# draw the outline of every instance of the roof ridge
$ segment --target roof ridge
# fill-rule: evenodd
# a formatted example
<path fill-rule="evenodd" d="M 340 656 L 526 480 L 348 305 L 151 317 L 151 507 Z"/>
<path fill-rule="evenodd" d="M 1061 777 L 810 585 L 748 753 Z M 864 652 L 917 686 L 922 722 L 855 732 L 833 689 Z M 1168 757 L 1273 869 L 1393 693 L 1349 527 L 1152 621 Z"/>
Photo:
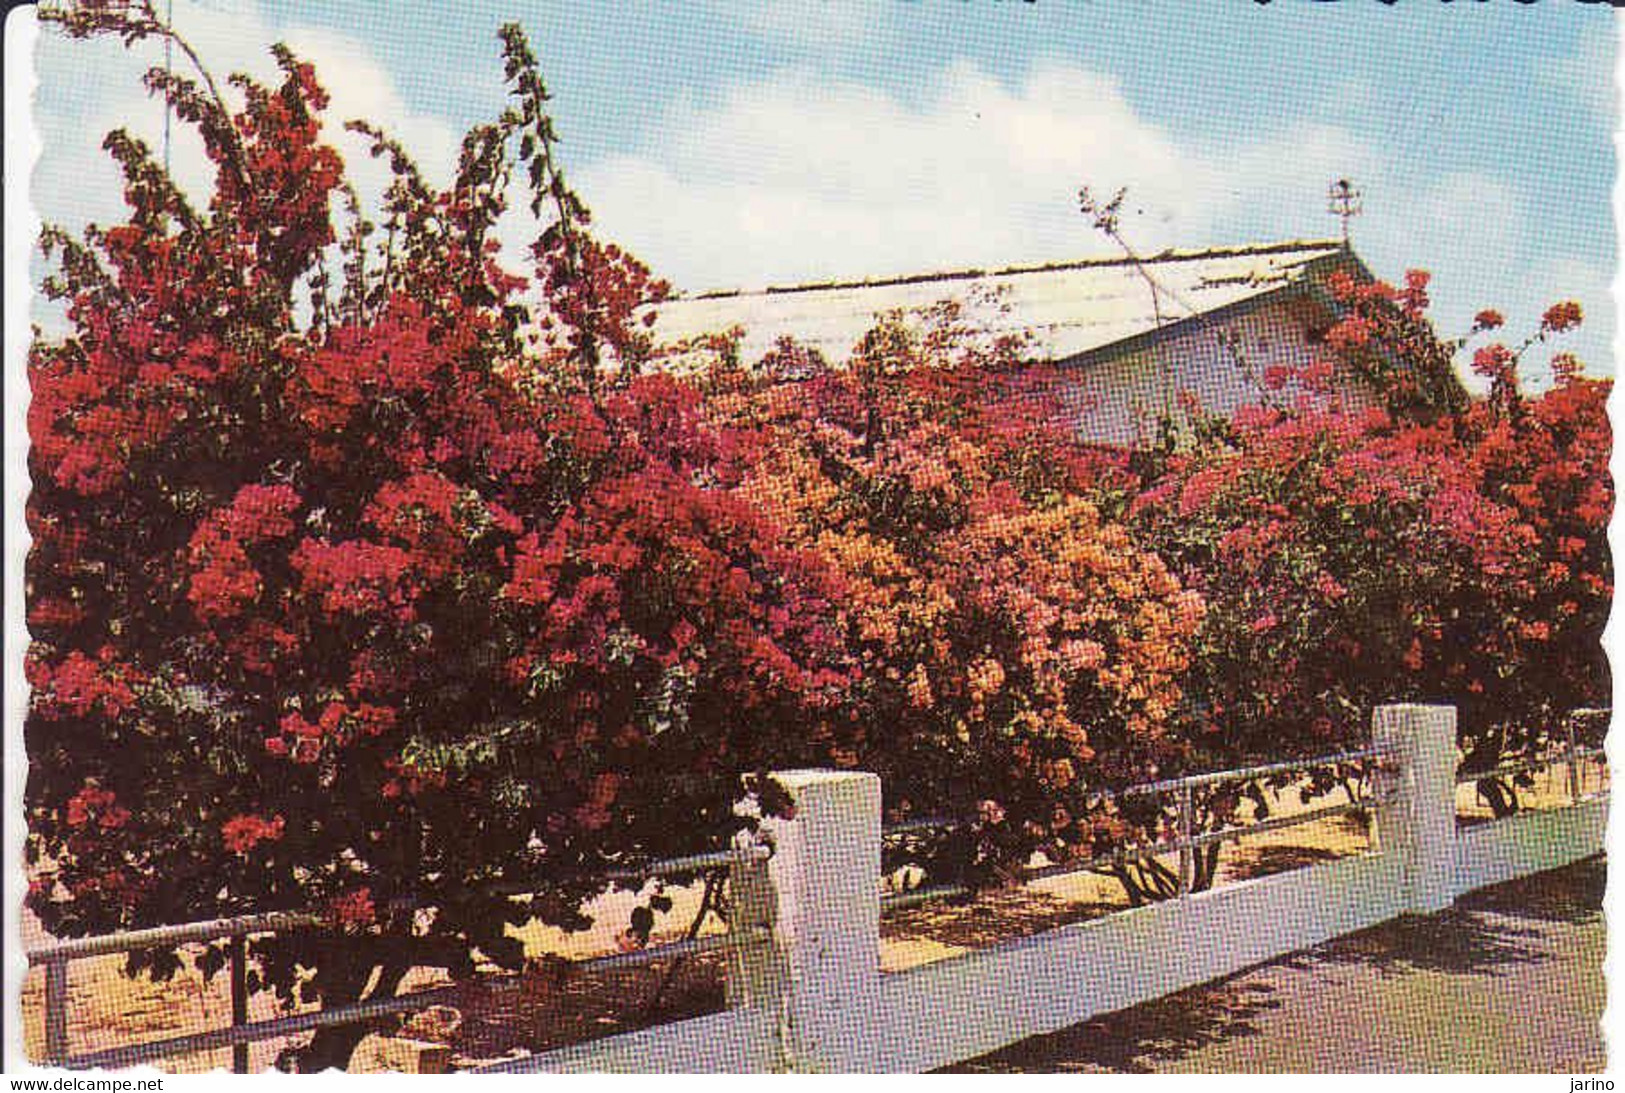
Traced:
<path fill-rule="evenodd" d="M 857 279 L 839 279 L 744 289 L 718 289 L 674 296 L 668 302 L 717 299 L 850 289 L 887 287 L 938 281 L 951 281 L 1069 270 L 1192 261 L 1205 259 L 1286 253 L 1291 251 L 1338 250 L 1347 246 L 1342 239 L 1289 240 L 1274 243 L 1221 246 L 1185 250 L 1170 248 L 1149 256 L 1107 256 L 1029 265 L 1016 265 L 990 270 L 974 268 Z"/>

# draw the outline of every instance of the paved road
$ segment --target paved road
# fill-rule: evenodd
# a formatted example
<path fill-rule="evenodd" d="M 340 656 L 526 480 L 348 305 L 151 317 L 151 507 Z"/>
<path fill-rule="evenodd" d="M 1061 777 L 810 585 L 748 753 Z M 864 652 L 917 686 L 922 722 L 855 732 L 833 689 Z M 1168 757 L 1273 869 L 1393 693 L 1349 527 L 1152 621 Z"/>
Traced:
<path fill-rule="evenodd" d="M 1604 1006 L 1606 930 L 1601 907 L 1607 864 L 1602 857 L 1472 894 L 1442 915 L 1396 921 L 1174 996 L 1022 1042 L 954 1069 L 981 1072 L 1180 1072 L 1593 1073 L 1602 1070 L 1607 1058 L 1599 1023 Z"/>

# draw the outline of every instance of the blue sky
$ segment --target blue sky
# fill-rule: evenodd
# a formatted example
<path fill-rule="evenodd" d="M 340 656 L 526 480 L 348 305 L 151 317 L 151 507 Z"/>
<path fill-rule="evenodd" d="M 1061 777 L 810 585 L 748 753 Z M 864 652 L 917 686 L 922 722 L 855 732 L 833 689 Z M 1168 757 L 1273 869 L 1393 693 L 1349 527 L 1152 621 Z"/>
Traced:
<path fill-rule="evenodd" d="M 1471 5 L 1153 0 L 683 0 L 472 0 L 458 5 L 175 0 L 176 23 L 219 68 L 265 69 L 264 46 L 282 38 L 316 61 L 341 117 L 364 114 L 397 128 L 434 176 L 448 173 L 461 129 L 501 108 L 496 27 L 511 19 L 527 27 L 554 92 L 567 165 L 603 227 L 684 289 L 1067 259 L 1107 250 L 1075 210 L 1076 188 L 1131 189 L 1125 233 L 1143 250 L 1332 236 L 1338 225 L 1325 211 L 1326 183 L 1347 174 L 1365 190 L 1365 213 L 1352 224 L 1355 247 L 1380 275 L 1397 279 L 1409 265 L 1432 269 L 1441 326 L 1459 331 L 1480 306 L 1497 306 L 1525 330 L 1553 298 L 1579 298 L 1590 322 L 1572 344 L 1594 372 L 1611 372 L 1615 15 L 1596 4 Z M 111 44 L 68 43 L 42 37 L 38 117 L 48 151 L 35 180 L 44 217 L 73 224 L 111 213 L 118 185 L 96 146 L 104 129 L 126 122 L 156 138 L 162 115 L 131 97 L 139 62 Z M 177 172 L 201 185 L 202 167 L 177 139 Z M 373 167 L 357 164 L 362 186 L 380 181 Z"/>

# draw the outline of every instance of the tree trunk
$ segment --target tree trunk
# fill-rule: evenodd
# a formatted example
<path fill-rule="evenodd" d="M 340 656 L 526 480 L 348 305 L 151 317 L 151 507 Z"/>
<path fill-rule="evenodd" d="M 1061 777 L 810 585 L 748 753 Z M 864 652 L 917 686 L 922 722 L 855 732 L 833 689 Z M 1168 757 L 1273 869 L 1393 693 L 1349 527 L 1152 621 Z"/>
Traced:
<path fill-rule="evenodd" d="M 1482 797 L 1490 807 L 1495 818 L 1503 818 L 1518 812 L 1520 803 L 1515 786 L 1498 778 L 1486 778 L 1479 781 L 1476 788 Z"/>
<path fill-rule="evenodd" d="M 375 1027 L 375 1020 L 363 1020 L 354 1023 L 317 1028 L 308 1044 L 283 1053 L 299 1073 L 315 1073 L 334 1068 L 347 1071 L 356 1048 Z M 393 997 L 408 968 L 403 963 L 391 962 L 380 967 L 369 967 L 359 976 L 349 980 L 356 985 L 347 990 L 324 992 L 322 998 L 323 1009 L 333 1009 L 360 1001 L 360 993 L 376 969 L 379 981 L 366 996 L 368 1001 Z"/>
<path fill-rule="evenodd" d="M 371 1030 L 369 1021 L 355 1024 L 319 1028 L 306 1046 L 295 1051 L 293 1057 L 298 1073 L 316 1073 L 332 1068 L 346 1071 L 356 1048 Z"/>

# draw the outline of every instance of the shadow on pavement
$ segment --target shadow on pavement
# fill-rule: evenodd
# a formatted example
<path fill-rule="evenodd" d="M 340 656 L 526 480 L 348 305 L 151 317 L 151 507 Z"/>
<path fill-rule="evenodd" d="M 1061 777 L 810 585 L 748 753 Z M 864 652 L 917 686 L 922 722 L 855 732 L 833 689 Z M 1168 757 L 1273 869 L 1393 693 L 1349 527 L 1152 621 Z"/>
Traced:
<path fill-rule="evenodd" d="M 1551 959 L 1540 923 L 1579 925 L 1599 918 L 1606 875 L 1606 860 L 1602 856 L 1462 896 L 1450 910 L 1430 916 L 1407 916 L 1317 947 L 1281 962 L 1287 967 L 1306 968 L 1322 963 L 1371 965 L 1384 976 L 1422 970 L 1456 974 L 1495 974 L 1498 968 L 1515 963 L 1540 963 Z"/>
<path fill-rule="evenodd" d="M 1210 1044 L 1231 1038 L 1259 1035 L 1253 1019 L 1279 1006 L 1272 985 L 1231 980 L 1192 989 L 1128 1010 L 1096 1018 L 1053 1034 L 1038 1036 L 943 1071 L 960 1073 L 1087 1072 L 1155 1073 L 1160 1069 L 1156 1064 L 1174 1061 Z"/>
<path fill-rule="evenodd" d="M 1607 880 L 1606 856 L 1598 855 L 1563 869 L 1535 875 L 1463 896 L 1457 903 L 1458 908 L 1524 919 L 1577 925 L 1596 921 L 1602 917 L 1602 903 Z"/>
<path fill-rule="evenodd" d="M 1307 970 L 1323 964 L 1361 964 L 1371 966 L 1382 976 L 1400 975 L 1419 970 L 1461 975 L 1493 974 L 1498 967 L 1513 963 L 1538 963 L 1550 958 L 1540 943 L 1543 936 L 1539 930 L 1511 926 L 1459 908 L 1429 916 L 1407 916 L 1315 948 L 1280 961 L 1281 966 Z"/>
<path fill-rule="evenodd" d="M 1606 859 L 1602 855 L 1574 865 L 1466 895 L 1450 910 L 1434 916 L 1408 916 L 1261 966 L 1310 973 L 1327 966 L 1368 966 L 1383 978 L 1419 970 L 1455 975 L 1496 975 L 1508 967 L 1552 960 L 1542 925 L 1581 925 L 1598 919 L 1606 877 Z M 1260 1033 L 1257 1020 L 1280 1008 L 1276 985 L 1261 981 L 1260 967 L 1123 1011 L 1098 1017 L 1059 1032 L 1035 1037 L 948 1069 L 954 1072 L 1156 1072 L 1207 1046 Z M 1260 863 L 1268 872 L 1283 862 Z"/>

